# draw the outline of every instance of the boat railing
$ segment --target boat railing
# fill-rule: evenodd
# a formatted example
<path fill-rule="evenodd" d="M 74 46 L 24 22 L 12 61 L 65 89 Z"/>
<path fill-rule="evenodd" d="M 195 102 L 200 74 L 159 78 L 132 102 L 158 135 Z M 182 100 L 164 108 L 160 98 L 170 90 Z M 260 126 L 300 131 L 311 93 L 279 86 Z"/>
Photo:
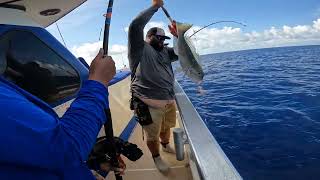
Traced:
<path fill-rule="evenodd" d="M 176 101 L 179 112 L 181 119 L 182 127 L 187 138 L 187 142 L 190 149 L 190 165 L 191 169 L 194 179 L 211 180 L 242 180 L 242 178 L 228 158 L 223 151 L 207 127 L 198 113 L 178 82 L 176 82 L 175 87 Z M 192 164 L 196 165 L 192 168 Z"/>

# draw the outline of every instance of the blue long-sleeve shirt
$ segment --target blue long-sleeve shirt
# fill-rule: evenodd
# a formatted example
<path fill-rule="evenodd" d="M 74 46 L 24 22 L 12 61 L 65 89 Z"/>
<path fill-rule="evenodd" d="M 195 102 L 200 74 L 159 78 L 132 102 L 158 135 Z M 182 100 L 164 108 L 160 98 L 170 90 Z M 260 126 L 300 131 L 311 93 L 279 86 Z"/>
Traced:
<path fill-rule="evenodd" d="M 101 83 L 94 81 L 86 81 L 83 85 L 77 97 L 63 117 L 59 118 L 49 105 L 25 91 L 0 77 L 0 179 L 44 179 L 48 180 L 59 179 L 94 179 L 94 178 L 84 162 L 87 158 L 94 144 L 99 131 L 106 119 L 104 110 L 108 105 L 108 91 Z"/>

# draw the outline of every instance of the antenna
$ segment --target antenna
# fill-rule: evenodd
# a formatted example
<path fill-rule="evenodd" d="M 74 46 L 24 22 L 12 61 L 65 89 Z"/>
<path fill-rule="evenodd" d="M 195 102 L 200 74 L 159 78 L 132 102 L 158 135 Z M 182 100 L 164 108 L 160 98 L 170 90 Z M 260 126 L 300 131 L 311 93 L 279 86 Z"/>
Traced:
<path fill-rule="evenodd" d="M 57 22 L 55 23 L 61 38 L 63 42 L 65 47 L 67 48 L 67 46 L 64 39 L 60 30 Z"/>

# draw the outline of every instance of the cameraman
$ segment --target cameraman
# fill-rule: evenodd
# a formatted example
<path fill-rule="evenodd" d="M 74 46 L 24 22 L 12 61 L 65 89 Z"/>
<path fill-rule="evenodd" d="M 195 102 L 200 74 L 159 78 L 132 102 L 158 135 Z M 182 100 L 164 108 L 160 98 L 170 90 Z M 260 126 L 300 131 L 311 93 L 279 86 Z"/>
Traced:
<path fill-rule="evenodd" d="M 103 49 L 99 53 L 93 60 L 89 72 L 89 80 L 85 81 L 80 90 L 77 97 L 66 112 L 63 117 L 59 118 L 49 105 L 17 86 L 9 82 L 3 77 L 0 76 L 0 112 L 1 121 L 0 132 L 0 140 L 1 144 L 0 151 L 0 179 L 46 179 L 50 180 L 59 179 L 95 179 L 85 163 L 92 148 L 95 143 L 99 131 L 106 120 L 105 110 L 108 105 L 108 84 L 115 74 L 115 64 L 110 56 L 106 57 L 103 56 Z"/>

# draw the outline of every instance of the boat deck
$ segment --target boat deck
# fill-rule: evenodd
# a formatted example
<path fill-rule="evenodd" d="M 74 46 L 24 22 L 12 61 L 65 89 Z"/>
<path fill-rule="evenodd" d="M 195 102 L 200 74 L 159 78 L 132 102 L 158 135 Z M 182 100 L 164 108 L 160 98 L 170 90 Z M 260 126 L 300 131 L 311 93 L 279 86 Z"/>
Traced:
<path fill-rule="evenodd" d="M 123 177 L 123 179 L 128 180 L 140 180 L 144 179 L 149 180 L 149 179 L 156 180 L 192 180 L 193 178 L 190 168 L 189 161 L 193 167 L 192 161 L 190 161 L 188 155 L 190 153 L 185 152 L 185 161 L 177 161 L 174 154 L 163 152 L 160 147 L 160 153 L 164 161 L 167 162 L 170 167 L 169 172 L 165 174 L 160 172 L 156 167 L 153 161 L 151 153 L 149 151 L 145 141 L 142 137 L 142 128 L 137 122 L 134 127 L 135 121 L 133 119 L 133 128 L 131 135 L 127 133 L 125 139 L 129 138 L 128 141 L 137 145 L 144 153 L 142 157 L 138 160 L 134 162 L 131 161 L 122 156 L 126 164 L 127 168 Z M 130 92 L 129 94 L 130 86 L 130 79 L 129 77 L 124 80 L 110 87 L 109 88 L 110 95 L 109 96 L 109 101 L 112 113 L 114 135 L 120 137 L 125 130 L 127 125 L 131 124 L 133 113 L 129 108 Z M 72 101 L 68 102 L 55 108 L 55 110 L 61 117 L 70 105 Z M 181 119 L 178 110 L 177 112 L 177 123 L 176 127 L 181 127 Z M 108 180 L 114 180 L 115 177 L 112 171 L 106 178 Z M 99 137 L 104 136 L 104 130 L 103 127 L 99 133 Z M 172 131 L 171 136 L 170 144 L 174 147 L 173 140 Z M 185 149 L 188 150 L 188 144 Z"/>
<path fill-rule="evenodd" d="M 174 154 L 167 153 L 160 150 L 160 153 L 163 159 L 169 164 L 170 168 L 169 172 L 165 174 L 158 171 L 153 161 L 152 156 L 148 149 L 146 144 L 142 138 L 142 129 L 140 125 L 136 125 L 136 126 L 129 140 L 130 142 L 138 145 L 138 147 L 142 149 L 144 154 L 140 159 L 135 162 L 130 162 L 132 161 L 126 159 L 125 157 L 123 158 L 127 166 L 123 179 L 138 180 L 145 179 L 150 180 L 148 179 L 157 180 L 192 180 L 192 175 L 190 170 L 187 156 L 186 155 L 184 161 L 177 161 Z M 106 179 L 111 180 L 115 179 L 114 174 L 110 173 Z M 173 139 L 171 135 L 171 144 L 174 148 Z"/>

